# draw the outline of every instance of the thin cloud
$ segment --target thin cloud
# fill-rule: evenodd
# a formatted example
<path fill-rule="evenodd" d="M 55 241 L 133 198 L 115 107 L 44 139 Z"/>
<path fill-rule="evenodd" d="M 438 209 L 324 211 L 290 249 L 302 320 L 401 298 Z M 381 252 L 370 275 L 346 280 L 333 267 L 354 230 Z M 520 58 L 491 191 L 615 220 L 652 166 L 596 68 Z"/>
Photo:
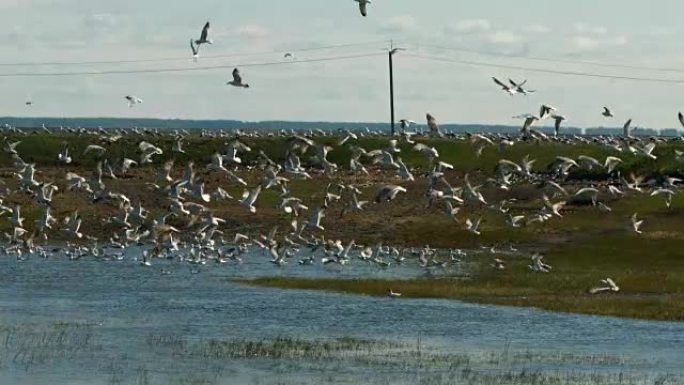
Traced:
<path fill-rule="evenodd" d="M 474 34 L 486 32 L 490 31 L 492 27 L 490 21 L 485 19 L 471 19 L 469 20 L 462 20 L 451 24 L 446 28 L 450 32 L 455 32 L 463 34 Z"/>
<path fill-rule="evenodd" d="M 389 18 L 386 22 L 384 22 L 379 30 L 382 32 L 398 33 L 411 31 L 417 29 L 417 24 L 416 20 L 413 16 L 409 15 L 400 15 Z"/>

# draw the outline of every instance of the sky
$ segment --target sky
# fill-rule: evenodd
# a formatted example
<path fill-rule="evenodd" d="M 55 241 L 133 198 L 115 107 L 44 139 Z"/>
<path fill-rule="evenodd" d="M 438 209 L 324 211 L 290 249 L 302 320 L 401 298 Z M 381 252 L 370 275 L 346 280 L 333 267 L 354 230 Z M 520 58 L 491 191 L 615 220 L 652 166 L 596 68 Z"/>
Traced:
<path fill-rule="evenodd" d="M 684 83 L 632 81 L 537 72 L 533 69 L 684 81 L 684 53 L 681 48 L 683 1 L 661 0 L 656 4 L 632 0 L 585 0 L 544 2 L 528 0 L 485 0 L 470 3 L 450 0 L 373 0 L 364 19 L 353 0 L 230 0 L 197 0 L 180 2 L 165 0 L 0 0 L 0 101 L 0 116 L 106 117 L 379 122 L 389 121 L 387 49 L 390 41 L 406 50 L 394 55 L 396 116 L 423 122 L 428 111 L 442 123 L 519 124 L 512 116 L 537 112 L 542 102 L 554 106 L 576 127 L 619 126 L 630 117 L 640 127 L 663 128 L 678 127 L 677 112 L 684 109 Z M 213 70 L 135 74 L 22 77 L 5 76 L 14 73 L 51 73 L 125 70 L 189 69 L 209 66 L 221 67 Z M 530 95 L 509 97 L 490 80 L 492 76 L 528 81 L 528 88 L 538 91 Z M 202 46 L 199 62 L 192 62 L 188 40 L 198 37 L 204 22 L 211 21 L 212 46 Z M 254 66 L 249 64 L 285 62 L 283 52 L 291 52 L 297 60 L 365 56 L 317 62 Z M 239 89 L 226 85 L 233 66 L 238 65 L 250 89 Z M 136 60 L 169 59 L 125 64 L 45 65 L 41 63 Z M 124 95 L 139 96 L 145 103 L 129 109 Z M 602 106 L 608 106 L 614 111 L 615 119 L 601 117 Z M 453 60 L 481 63 L 468 66 Z"/>

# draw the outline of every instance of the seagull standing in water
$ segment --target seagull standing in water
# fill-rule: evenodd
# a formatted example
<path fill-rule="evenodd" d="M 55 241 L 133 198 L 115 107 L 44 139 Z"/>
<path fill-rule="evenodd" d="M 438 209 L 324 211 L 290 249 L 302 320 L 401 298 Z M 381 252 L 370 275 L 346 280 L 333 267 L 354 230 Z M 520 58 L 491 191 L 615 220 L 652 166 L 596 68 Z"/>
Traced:
<path fill-rule="evenodd" d="M 229 82 L 226 84 L 231 85 L 237 87 L 245 88 L 249 88 L 249 84 L 243 83 L 243 81 L 240 73 L 238 68 L 235 68 L 232 73 L 233 80 Z"/>

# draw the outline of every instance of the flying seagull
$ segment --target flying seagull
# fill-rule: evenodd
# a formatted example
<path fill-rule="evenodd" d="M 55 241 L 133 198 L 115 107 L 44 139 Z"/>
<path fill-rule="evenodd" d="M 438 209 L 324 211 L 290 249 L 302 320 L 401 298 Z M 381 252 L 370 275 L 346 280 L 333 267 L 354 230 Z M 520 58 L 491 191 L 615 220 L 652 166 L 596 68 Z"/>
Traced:
<path fill-rule="evenodd" d="M 367 16 L 367 5 L 371 3 L 371 1 L 369 0 L 353 0 L 359 3 L 359 9 L 362 16 L 365 17 Z"/>
<path fill-rule="evenodd" d="M 242 78 L 238 69 L 239 68 L 235 68 L 232 73 L 233 79 L 232 81 L 226 83 L 228 84 L 236 87 L 249 88 L 249 84 L 243 83 Z"/>
<path fill-rule="evenodd" d="M 199 39 L 194 41 L 195 45 L 199 48 L 200 44 L 213 44 L 212 40 L 208 38 L 209 29 L 211 24 L 207 21 L 202 30 L 201 35 Z"/>
<path fill-rule="evenodd" d="M 527 83 L 527 80 L 524 80 L 524 81 L 520 83 L 516 83 L 516 82 L 509 78 L 509 82 L 513 87 L 513 88 L 516 92 L 521 94 L 526 95 L 530 93 L 534 93 L 536 91 L 532 90 L 528 90 L 522 87 Z"/>
<path fill-rule="evenodd" d="M 558 136 L 560 132 L 561 124 L 563 122 L 568 119 L 564 116 L 560 115 L 551 115 L 551 117 L 555 122 L 554 129 L 555 127 L 555 136 Z"/>
<path fill-rule="evenodd" d="M 128 101 L 129 107 L 133 107 L 136 104 L 140 104 L 144 101 L 143 100 L 137 97 L 130 95 L 128 95 L 124 98 Z"/>
<path fill-rule="evenodd" d="M 506 84 L 502 82 L 498 79 L 496 77 L 492 77 L 492 79 L 495 83 L 501 87 L 502 87 L 502 90 L 506 92 L 511 96 L 517 93 L 517 90 Z"/>
<path fill-rule="evenodd" d="M 623 136 L 626 138 L 631 138 L 631 127 L 632 119 L 630 119 L 626 121 L 626 122 L 623 126 Z"/>
<path fill-rule="evenodd" d="M 190 41 L 190 45 L 193 55 L 193 59 L 196 61 L 198 59 L 199 55 L 199 49 L 194 43 L 194 39 L 191 38 Z"/>
<path fill-rule="evenodd" d="M 609 108 L 604 106 L 602 115 L 605 117 L 614 117 L 614 116 L 612 112 Z"/>

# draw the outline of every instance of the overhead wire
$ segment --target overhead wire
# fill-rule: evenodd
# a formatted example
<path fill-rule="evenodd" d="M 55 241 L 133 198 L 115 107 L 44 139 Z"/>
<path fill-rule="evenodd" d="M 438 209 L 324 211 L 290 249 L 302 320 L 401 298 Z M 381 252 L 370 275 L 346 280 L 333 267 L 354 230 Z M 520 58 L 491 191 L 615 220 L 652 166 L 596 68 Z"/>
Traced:
<path fill-rule="evenodd" d="M 292 64 L 323 62 L 354 59 L 387 55 L 385 53 L 377 52 L 365 53 L 325 57 L 305 59 L 284 60 L 278 61 L 257 62 L 222 64 L 218 65 L 174 68 L 135 69 L 125 70 L 82 71 L 60 72 L 30 72 L 0 73 L 0 77 L 6 78 L 15 77 L 50 77 L 73 76 L 88 76 L 107 75 L 130 74 L 155 73 L 192 72 L 234 68 L 235 67 L 249 67 L 276 66 Z"/>
<path fill-rule="evenodd" d="M 559 75 L 609 79 L 644 82 L 678 84 L 684 84 L 684 79 L 670 79 L 646 77 L 606 74 L 587 72 L 559 70 L 544 68 L 539 68 L 516 65 L 504 64 L 470 60 L 447 58 L 443 57 L 419 54 L 415 54 L 407 52 L 402 55 L 426 60 L 472 66 L 487 67 L 538 73 L 542 73 Z"/>
<path fill-rule="evenodd" d="M 183 57 L 144 58 L 138 59 L 113 60 L 77 61 L 51 62 L 47 61 L 43 62 L 36 61 L 28 62 L 20 62 L 0 63 L 0 67 L 19 67 L 42 66 L 69 66 L 92 65 L 129 64 L 164 62 L 177 61 L 186 61 L 190 60 L 188 55 Z M 319 46 L 296 48 L 272 50 L 273 51 L 241 52 L 235 53 L 210 55 L 202 56 L 202 60 L 221 59 L 229 58 L 291 53 L 304 52 L 366 46 L 384 44 L 389 44 L 391 40 L 378 40 L 376 41 L 335 44 Z"/>
<path fill-rule="evenodd" d="M 418 43 L 406 43 L 419 49 L 423 47 L 439 50 L 458 52 L 508 59 L 536 61 L 578 65 L 589 65 L 603 67 L 628 69 L 659 72 L 673 72 L 684 73 L 684 69 L 678 68 L 655 67 L 621 63 L 600 62 L 587 60 L 576 60 L 568 59 L 523 55 L 510 55 L 466 48 L 432 44 Z"/>

